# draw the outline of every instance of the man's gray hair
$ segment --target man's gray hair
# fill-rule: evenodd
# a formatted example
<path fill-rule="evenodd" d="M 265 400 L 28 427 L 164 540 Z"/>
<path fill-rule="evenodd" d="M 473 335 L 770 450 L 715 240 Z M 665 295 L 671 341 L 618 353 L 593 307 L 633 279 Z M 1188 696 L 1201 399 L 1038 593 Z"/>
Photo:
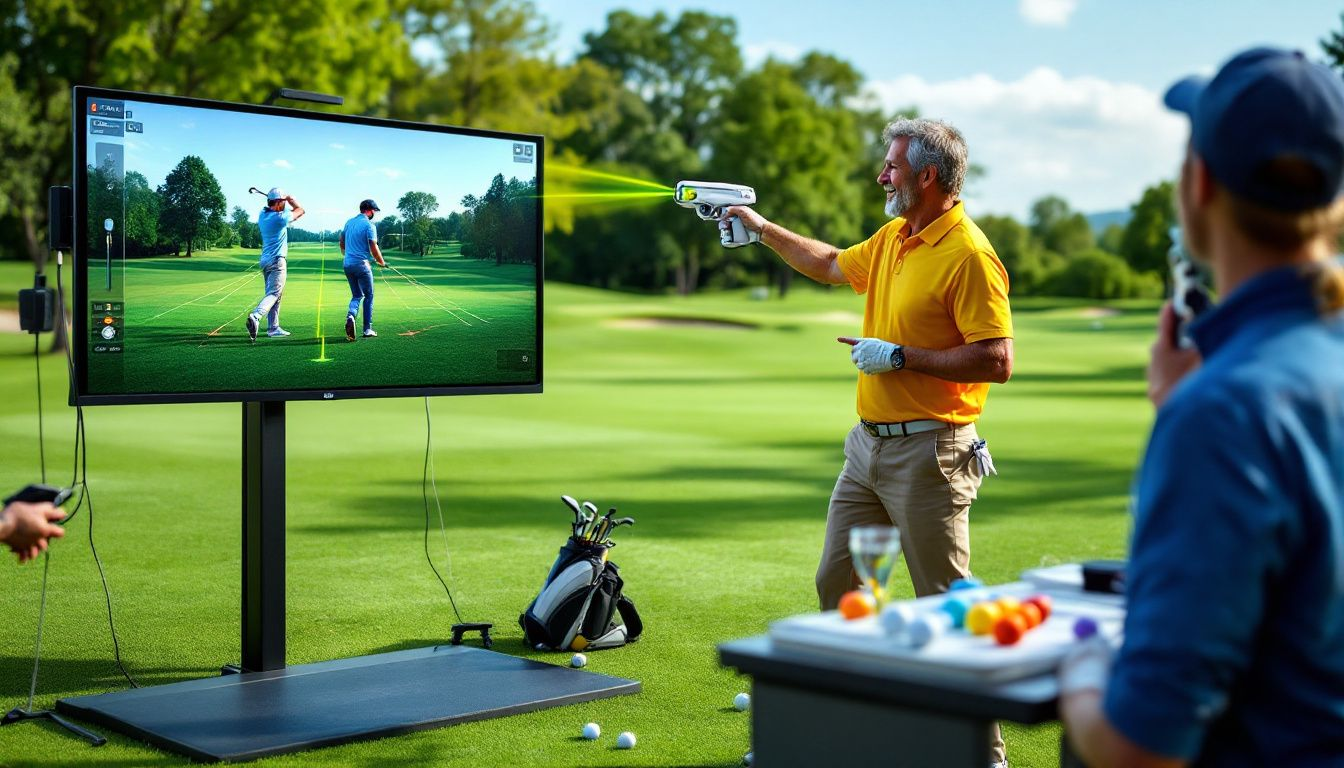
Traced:
<path fill-rule="evenodd" d="M 953 197 L 960 195 L 967 169 L 967 146 L 963 136 L 955 127 L 943 121 L 923 118 L 910 119 L 902 118 L 888 124 L 882 134 L 883 144 L 887 146 L 898 137 L 909 137 L 906 159 L 916 175 L 931 164 L 936 170 L 938 184 L 943 192 Z"/>

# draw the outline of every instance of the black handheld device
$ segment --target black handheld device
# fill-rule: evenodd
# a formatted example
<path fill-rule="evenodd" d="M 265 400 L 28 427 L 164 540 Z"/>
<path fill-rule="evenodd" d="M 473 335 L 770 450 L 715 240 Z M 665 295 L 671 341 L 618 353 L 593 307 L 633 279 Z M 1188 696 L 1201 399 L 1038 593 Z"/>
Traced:
<path fill-rule="evenodd" d="M 2 501 L 6 506 L 14 502 L 35 503 L 49 502 L 57 506 L 61 505 L 71 496 L 73 489 L 56 487 L 43 484 L 29 484 L 22 489 L 6 498 Z"/>

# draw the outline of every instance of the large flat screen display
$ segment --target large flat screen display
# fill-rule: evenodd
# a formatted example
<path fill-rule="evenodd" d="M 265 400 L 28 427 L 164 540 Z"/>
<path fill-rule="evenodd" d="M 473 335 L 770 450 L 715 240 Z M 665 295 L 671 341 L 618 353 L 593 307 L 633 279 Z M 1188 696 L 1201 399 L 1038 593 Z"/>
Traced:
<path fill-rule="evenodd" d="M 74 90 L 76 241 L 73 316 L 76 379 L 73 396 L 81 404 L 302 399 L 541 391 L 542 205 L 542 137 L 80 87 Z"/>

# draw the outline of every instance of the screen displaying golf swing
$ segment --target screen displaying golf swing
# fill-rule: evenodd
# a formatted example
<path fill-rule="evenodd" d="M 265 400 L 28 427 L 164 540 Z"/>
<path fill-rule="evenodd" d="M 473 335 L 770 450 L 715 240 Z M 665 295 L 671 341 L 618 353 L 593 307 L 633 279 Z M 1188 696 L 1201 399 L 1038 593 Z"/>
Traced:
<path fill-rule="evenodd" d="M 75 88 L 76 203 L 73 320 L 77 370 L 73 396 L 82 404 L 297 399 L 541 391 L 542 137 L 87 88 Z"/>

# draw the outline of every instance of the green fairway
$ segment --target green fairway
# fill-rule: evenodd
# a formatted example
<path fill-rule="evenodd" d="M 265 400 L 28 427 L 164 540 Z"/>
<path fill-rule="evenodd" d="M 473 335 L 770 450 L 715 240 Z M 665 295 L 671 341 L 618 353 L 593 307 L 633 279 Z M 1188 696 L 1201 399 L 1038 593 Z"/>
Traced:
<path fill-rule="evenodd" d="M 387 251 L 388 270 L 374 266 L 375 328 L 380 335 L 347 343 L 344 324 L 351 293 L 335 244 L 291 243 L 279 323 L 293 335 L 268 339 L 265 319 L 256 343 L 249 340 L 244 321 L 265 293 L 256 249 L 225 249 L 197 253 L 189 259 L 169 257 L 128 260 L 113 267 L 113 287 L 124 286 L 126 351 L 119 355 L 91 355 L 91 390 L 101 394 L 164 392 L 527 383 L 535 379 L 535 367 L 516 370 L 500 365 L 500 350 L 535 351 L 534 267 L 461 258 L 456 244 L 422 258 L 398 251 Z M 98 290 L 107 280 L 101 261 L 90 264 L 91 301 L 116 297 Z"/>
<path fill-rule="evenodd" d="M 731 711 L 732 699 L 750 683 L 717 665 L 716 643 L 762 633 L 773 619 L 816 609 L 813 580 L 828 495 L 840 468 L 842 439 L 853 421 L 855 371 L 836 336 L 858 334 L 863 301 L 847 290 L 797 290 L 784 301 L 750 301 L 744 291 L 684 298 L 636 296 L 550 283 L 547 287 L 545 394 L 532 396 L 447 398 L 432 400 L 436 473 L 448 531 L 453 592 L 464 620 L 495 622 L 498 651 L 565 665 L 570 655 L 524 648 L 516 621 L 542 581 L 573 520 L 558 498 L 565 493 L 636 518 L 612 553 L 647 626 L 644 638 L 627 648 L 590 653 L 588 670 L 642 680 L 642 694 L 265 760 L 263 765 L 736 766 L 750 746 L 749 714 Z M 1114 315 L 1077 301 L 1017 300 L 1016 369 L 1011 383 L 993 388 L 980 427 L 1002 476 L 987 480 L 972 511 L 972 567 L 988 583 L 1010 581 L 1028 567 L 1123 555 L 1129 526 L 1127 491 L 1151 417 L 1142 376 L 1156 309 L 1152 303 L 1113 305 Z M 210 676 L 239 657 L 239 404 L 86 408 L 96 541 L 112 591 L 121 653 L 140 683 L 157 684 Z M 420 482 L 426 432 L 422 399 L 292 403 L 287 406 L 288 662 L 295 664 L 447 642 L 454 613 L 425 560 Z M 53 548 L 38 707 L 65 696 L 120 690 L 99 577 L 90 554 L 86 511 Z M 0 336 L 2 488 L 16 488 L 36 477 L 38 460 L 31 338 Z M 29 723 L 0 729 L 0 765 L 185 765 L 188 761 L 116 735 L 95 751 L 48 725 Z M 27 701 L 42 563 L 19 568 L 7 554 L 0 597 L 0 705 L 7 709 Z M 230 333 L 161 364 L 269 353 L 273 338 L 248 348 L 240 313 L 261 296 L 256 274 L 226 301 L 183 308 L 196 319 L 172 332 L 203 334 L 222 324 Z M 73 422 L 61 357 L 42 359 L 51 480 L 69 482 Z M 377 368 L 396 363 L 340 336 L 344 282 L 326 281 L 323 321 L 332 365 Z M 1056 766 L 1059 728 L 1004 728 L 1013 768 Z M 315 301 L 287 294 L 283 320 L 313 377 L 334 369 L 314 363 Z M 295 256 L 289 290 L 316 291 L 317 256 Z M 398 301 L 391 286 L 379 299 L 379 331 L 410 346 L 434 337 L 395 337 L 391 314 Z M 212 279 L 227 286 L 254 257 L 237 251 L 202 256 L 231 267 Z M 616 751 L 614 735 L 627 729 L 639 735 L 636 750 Z M 430 547 L 442 573 L 446 565 L 436 517 Z M 480 315 L 503 320 L 511 305 L 501 298 Z M 577 738 L 588 720 L 602 725 L 599 742 Z M 899 596 L 912 595 L 903 571 L 894 578 Z M 413 290 L 394 286 L 411 305 Z"/>

